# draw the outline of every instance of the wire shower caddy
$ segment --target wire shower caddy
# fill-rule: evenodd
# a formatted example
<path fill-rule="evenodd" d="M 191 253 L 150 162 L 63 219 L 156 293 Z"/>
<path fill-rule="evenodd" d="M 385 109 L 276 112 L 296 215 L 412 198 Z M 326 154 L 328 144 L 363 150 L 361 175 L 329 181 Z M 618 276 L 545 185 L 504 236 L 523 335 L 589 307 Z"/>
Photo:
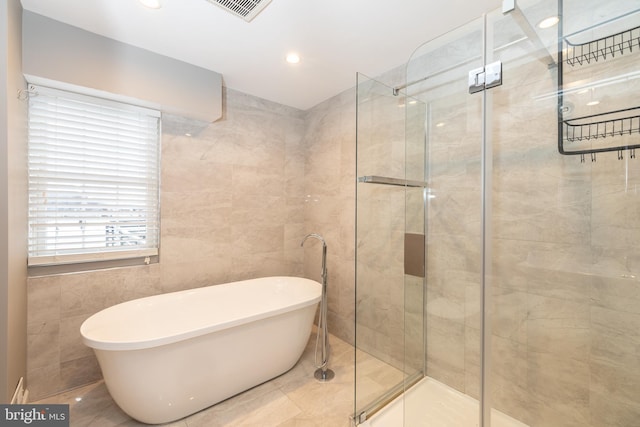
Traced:
<path fill-rule="evenodd" d="M 635 158 L 635 150 L 640 147 L 640 137 L 636 139 L 627 137 L 624 141 L 613 142 L 610 140 L 631 135 L 640 134 L 640 106 L 636 105 L 577 117 L 566 117 L 572 108 L 565 104 L 565 93 L 562 88 L 565 77 L 565 71 L 596 64 L 612 61 L 622 56 L 637 55 L 640 51 L 640 25 L 582 43 L 573 42 L 570 36 L 563 36 L 563 23 L 559 27 L 558 58 L 558 152 L 564 155 L 580 155 L 583 163 L 588 154 L 592 161 L 596 161 L 596 153 L 618 151 L 618 159 L 624 158 L 623 151 L 629 151 L 629 158 Z M 562 17 L 562 2 L 560 2 L 560 14 Z M 621 76 L 623 82 L 626 76 Z M 633 11 L 632 14 L 640 11 Z"/>

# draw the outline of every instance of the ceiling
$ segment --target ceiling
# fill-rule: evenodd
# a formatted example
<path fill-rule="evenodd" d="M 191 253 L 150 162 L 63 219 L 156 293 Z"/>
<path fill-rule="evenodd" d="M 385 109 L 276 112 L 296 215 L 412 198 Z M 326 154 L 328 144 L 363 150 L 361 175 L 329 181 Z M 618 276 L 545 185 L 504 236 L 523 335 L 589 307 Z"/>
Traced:
<path fill-rule="evenodd" d="M 275 102 L 305 110 L 354 85 L 357 71 L 373 77 L 405 63 L 419 45 L 500 6 L 499 0 L 274 0 L 250 23 L 204 0 L 162 0 L 162 9 L 147 9 L 136 0 L 20 0 L 25 9 L 92 32 L 220 73 L 227 87 Z M 285 62 L 285 55 L 294 50 L 303 58 L 300 63 L 292 65 Z"/>

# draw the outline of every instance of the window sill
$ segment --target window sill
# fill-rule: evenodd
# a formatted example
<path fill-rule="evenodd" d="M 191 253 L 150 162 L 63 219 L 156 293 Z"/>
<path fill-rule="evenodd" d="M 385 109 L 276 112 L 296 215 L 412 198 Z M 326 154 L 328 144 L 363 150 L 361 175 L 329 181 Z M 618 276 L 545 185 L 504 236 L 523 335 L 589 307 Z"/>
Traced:
<path fill-rule="evenodd" d="M 159 263 L 159 256 L 144 256 L 132 258 L 74 263 L 70 264 L 50 265 L 34 265 L 28 267 L 28 277 L 38 277 L 76 273 L 102 270 L 126 267 L 141 266 Z"/>

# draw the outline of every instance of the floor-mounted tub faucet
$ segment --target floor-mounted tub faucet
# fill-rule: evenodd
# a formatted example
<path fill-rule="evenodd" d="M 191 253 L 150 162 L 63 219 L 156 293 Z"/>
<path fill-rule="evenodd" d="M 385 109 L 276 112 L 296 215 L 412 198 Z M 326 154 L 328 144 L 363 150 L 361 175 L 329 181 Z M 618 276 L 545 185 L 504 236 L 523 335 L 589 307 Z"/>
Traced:
<path fill-rule="evenodd" d="M 335 377 L 334 371 L 327 369 L 329 354 L 327 319 L 327 275 L 326 260 L 327 246 L 323 237 L 318 234 L 312 233 L 305 236 L 300 245 L 304 246 L 305 241 L 309 238 L 314 238 L 322 242 L 322 265 L 321 269 L 322 285 L 322 290 L 321 305 L 318 320 L 318 331 L 316 339 L 315 359 L 314 364 L 317 369 L 314 374 L 315 378 L 320 381 L 328 381 Z M 322 339 L 321 360 L 318 364 L 318 348 L 320 337 Z"/>

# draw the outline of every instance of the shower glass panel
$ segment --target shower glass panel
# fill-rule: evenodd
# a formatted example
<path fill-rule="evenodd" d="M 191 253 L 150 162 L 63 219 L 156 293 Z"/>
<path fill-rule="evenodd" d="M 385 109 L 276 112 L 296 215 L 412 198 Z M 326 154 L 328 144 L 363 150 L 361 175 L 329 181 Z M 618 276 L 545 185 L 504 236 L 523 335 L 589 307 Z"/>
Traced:
<path fill-rule="evenodd" d="M 478 19 L 462 27 L 425 44 L 415 51 L 407 66 L 407 93 L 425 105 L 423 124 L 426 135 L 427 162 L 425 172 L 428 184 L 427 203 L 427 279 L 425 309 L 426 361 L 426 377 L 410 392 L 404 396 L 404 426 L 453 425 L 459 427 L 476 426 L 480 416 L 480 397 L 482 262 L 482 165 L 483 93 L 470 95 L 468 88 L 468 72 L 482 66 L 483 42 L 483 19 Z"/>
<path fill-rule="evenodd" d="M 405 167 L 404 206 L 405 210 L 404 247 L 404 304 L 403 308 L 404 342 L 404 370 L 405 376 L 403 386 L 405 390 L 423 378 L 425 370 L 426 337 L 425 328 L 426 274 L 426 210 L 429 194 L 429 185 L 426 178 L 426 165 L 428 161 L 426 149 L 426 131 L 425 127 L 426 107 L 424 103 L 401 92 L 395 96 L 404 102 L 405 122 Z"/>
<path fill-rule="evenodd" d="M 583 357 L 586 335 L 580 317 L 587 314 L 574 297 L 587 298 L 586 289 L 573 288 L 576 294 L 566 293 L 569 282 L 577 283 L 568 272 L 572 264 L 569 253 L 581 246 L 587 233 L 582 231 L 586 178 L 578 160 L 559 154 L 557 144 L 558 25 L 542 28 L 537 25 L 548 17 L 558 16 L 557 0 L 517 1 L 516 9 L 506 14 L 498 10 L 486 16 L 486 62 L 502 61 L 503 85 L 487 90 L 485 193 L 484 201 L 486 209 L 485 284 L 487 295 L 485 341 L 485 357 L 488 362 L 484 400 L 488 409 L 483 426 L 553 426 L 584 425 L 569 413 L 588 398 L 569 385 L 568 378 L 581 376 L 582 372 L 578 366 L 573 370 L 573 359 Z M 548 415 L 562 407 L 569 412 L 547 420 Z M 580 338 L 569 331 L 576 329 Z"/>
<path fill-rule="evenodd" d="M 425 159 L 424 128 L 425 106 L 416 100 L 407 100 L 404 95 L 394 96 L 392 88 L 360 74 L 357 86 L 357 173 L 358 179 L 356 197 L 357 220 L 356 239 L 356 295 L 355 414 L 357 422 L 361 422 L 405 390 L 407 382 L 422 378 L 424 367 L 424 223 L 424 210 L 427 190 L 424 183 Z M 405 274 L 405 244 L 416 249 L 412 265 L 407 266 L 410 274 Z"/>

